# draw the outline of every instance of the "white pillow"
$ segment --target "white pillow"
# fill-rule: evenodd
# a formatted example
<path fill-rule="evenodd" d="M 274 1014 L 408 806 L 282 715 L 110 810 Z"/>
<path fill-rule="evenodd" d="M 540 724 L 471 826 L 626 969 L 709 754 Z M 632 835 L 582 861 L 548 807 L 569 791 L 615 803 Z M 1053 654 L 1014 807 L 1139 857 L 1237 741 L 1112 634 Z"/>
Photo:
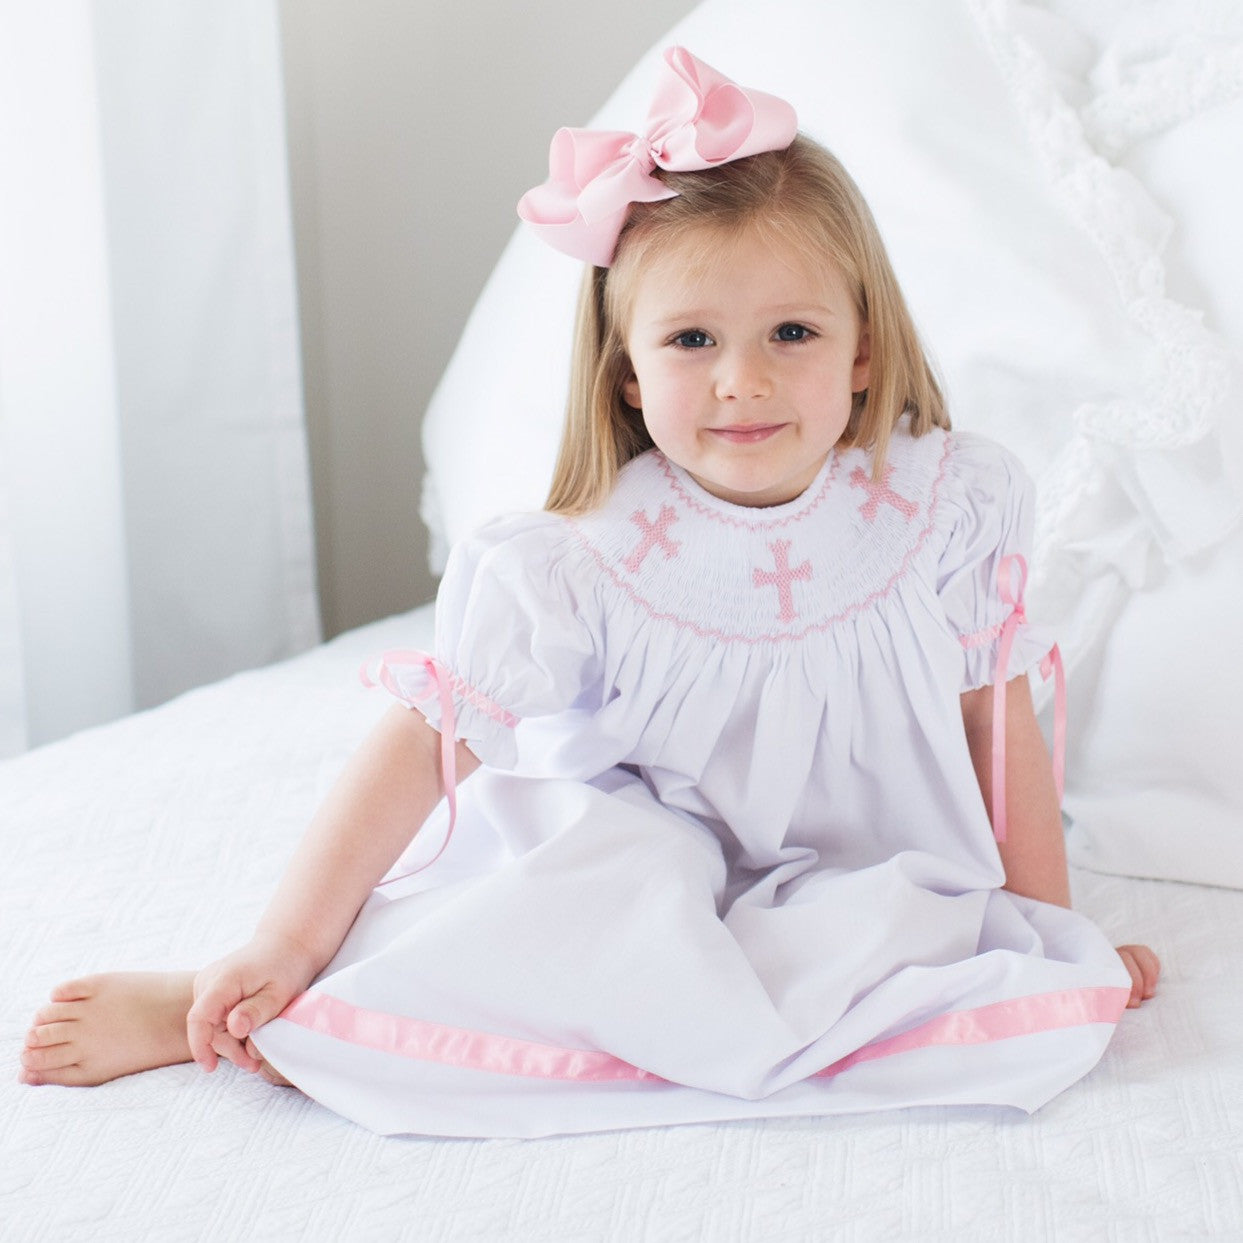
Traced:
<path fill-rule="evenodd" d="M 1217 432 L 1222 410 L 1238 404 L 1222 341 L 1202 325 L 1198 310 L 1165 296 L 1164 256 L 1170 219 L 1132 171 L 1111 164 L 1095 149 L 1075 107 L 1101 99 L 1099 31 L 1079 31 L 1057 12 L 995 0 L 932 5 L 913 0 L 790 0 L 778 10 L 740 0 L 706 0 L 660 44 L 681 43 L 734 79 L 792 100 L 803 128 L 839 154 L 868 197 L 921 330 L 946 380 L 955 426 L 986 432 L 1011 447 L 1038 479 L 1041 501 L 1029 602 L 1035 618 L 1056 628 L 1071 672 L 1073 806 L 1107 826 L 1123 818 L 1100 811 L 1118 793 L 1110 768 L 1116 714 L 1106 683 L 1129 672 L 1101 651 L 1132 590 L 1150 584 L 1141 613 L 1125 615 L 1148 659 L 1146 708 L 1132 700 L 1130 717 L 1179 713 L 1186 684 L 1160 663 L 1175 660 L 1162 633 L 1143 641 L 1144 617 L 1160 618 L 1159 592 L 1200 590 L 1193 568 L 1161 568 L 1214 547 L 1238 516 L 1238 495 L 1223 471 Z M 433 534 L 433 558 L 496 512 L 542 506 L 560 433 L 573 308 L 581 268 L 520 230 L 495 270 L 428 412 L 424 434 L 428 474 L 423 513 Z M 645 116 L 659 48 L 644 58 L 593 122 L 633 130 Z M 1189 159 L 1206 179 L 1213 167 L 1182 148 L 1133 154 L 1138 172 L 1163 182 Z M 1224 281 L 1243 270 L 1214 239 L 1195 251 L 1202 265 Z M 1100 697 L 1085 710 L 1100 725 L 1089 749 L 1078 695 L 1092 668 L 1101 669 Z M 1243 764 L 1231 790 L 1226 767 L 1214 776 L 1225 804 L 1243 819 Z M 1137 821 L 1135 798 L 1125 808 L 1141 833 L 1167 832 L 1175 796 L 1160 813 Z M 1185 757 L 1188 787 L 1208 790 L 1198 751 Z M 1208 222 L 1209 207 L 1173 202 L 1174 209 Z M 1118 867 L 1118 851 L 1095 848 L 1097 865 Z M 1227 575 L 1214 588 L 1240 617 Z M 1167 757 L 1175 767 L 1182 752 L 1178 738 L 1166 738 Z M 1198 796 L 1186 800 L 1180 818 L 1195 822 Z M 1180 268 L 1176 293 L 1194 295 Z M 479 362 L 479 341 L 488 341 L 486 366 Z"/>
<path fill-rule="evenodd" d="M 1243 729 L 1243 662 L 1238 658 L 1237 619 L 1243 615 L 1243 532 L 1237 529 L 1225 541 L 1197 555 L 1168 564 L 1151 563 L 1130 577 L 1143 586 L 1121 601 L 1099 660 L 1076 679 L 1065 809 L 1072 820 L 1067 845 L 1074 863 L 1101 871 L 1243 888 L 1243 775 L 1239 739 Z M 1163 259 L 1169 295 L 1204 312 L 1205 325 L 1237 350 L 1243 339 L 1243 236 L 1235 220 L 1243 191 L 1243 165 L 1225 154 L 1240 151 L 1243 119 L 1243 10 L 1232 0 L 1089 6 L 1070 0 L 1051 0 L 1041 18 L 1046 36 L 1060 17 L 1068 26 L 1046 44 L 1060 68 L 1062 89 L 1079 102 L 1086 133 L 1096 149 L 1135 177 L 1170 221 Z M 1236 386 L 1223 431 L 1227 461 L 1243 476 L 1243 419 Z"/>
<path fill-rule="evenodd" d="M 1065 807 L 1071 822 L 1067 846 L 1072 862 L 1098 871 L 1243 888 L 1243 748 L 1240 743 L 1243 696 L 1243 661 L 1239 660 L 1238 626 L 1243 610 L 1243 529 L 1213 549 L 1156 570 L 1149 585 L 1130 596 L 1110 632 L 1097 668 L 1083 671 L 1075 688 Z"/>

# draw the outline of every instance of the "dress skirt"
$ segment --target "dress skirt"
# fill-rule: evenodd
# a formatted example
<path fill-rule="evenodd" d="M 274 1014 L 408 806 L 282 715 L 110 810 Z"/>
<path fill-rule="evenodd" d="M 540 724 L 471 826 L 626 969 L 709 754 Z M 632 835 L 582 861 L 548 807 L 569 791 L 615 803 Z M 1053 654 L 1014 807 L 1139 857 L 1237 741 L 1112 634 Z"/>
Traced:
<path fill-rule="evenodd" d="M 929 854 L 909 850 L 866 870 L 836 871 L 803 858 L 731 891 L 723 848 L 714 833 L 657 802 L 640 779 L 618 772 L 602 783 L 523 778 L 482 769 L 465 783 L 456 835 L 434 866 L 377 889 L 332 963 L 310 989 L 254 1037 L 264 1057 L 308 1095 L 376 1132 L 458 1136 L 534 1136 L 739 1118 L 834 1114 L 925 1105 L 1002 1105 L 1032 1112 L 1096 1064 L 1129 997 L 1129 981 L 1115 951 L 1091 923 L 1072 912 L 996 890 L 962 890 L 959 870 Z M 490 820 L 498 815 L 544 828 L 519 845 Z M 443 823 L 428 823 L 424 850 L 444 831 Z"/>

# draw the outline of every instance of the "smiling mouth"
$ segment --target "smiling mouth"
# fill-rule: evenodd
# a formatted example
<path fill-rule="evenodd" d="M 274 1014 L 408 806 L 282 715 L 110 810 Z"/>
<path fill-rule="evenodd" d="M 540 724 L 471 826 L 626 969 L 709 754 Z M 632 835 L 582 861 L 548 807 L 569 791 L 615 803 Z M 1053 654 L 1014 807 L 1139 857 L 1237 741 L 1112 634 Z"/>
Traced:
<path fill-rule="evenodd" d="M 778 424 L 729 426 L 709 429 L 712 434 L 730 443 L 745 444 L 758 443 L 766 440 L 780 431 L 786 426 L 783 422 Z"/>

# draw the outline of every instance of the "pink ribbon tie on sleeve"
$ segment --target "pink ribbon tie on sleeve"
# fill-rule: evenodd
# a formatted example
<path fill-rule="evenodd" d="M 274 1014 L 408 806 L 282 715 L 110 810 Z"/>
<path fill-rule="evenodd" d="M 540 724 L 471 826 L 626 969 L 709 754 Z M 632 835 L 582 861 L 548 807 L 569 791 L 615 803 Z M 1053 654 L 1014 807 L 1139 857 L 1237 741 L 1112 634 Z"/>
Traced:
<path fill-rule="evenodd" d="M 379 658 L 377 678 L 373 680 L 366 664 L 360 671 L 360 678 L 364 686 L 371 688 L 380 685 L 397 699 L 411 708 L 435 694 L 439 697 L 441 717 L 439 726 L 442 782 L 450 821 L 443 841 L 433 857 L 419 867 L 387 879 L 381 884 L 389 884 L 428 868 L 439 859 L 449 844 L 455 828 L 457 811 L 456 790 L 456 717 L 449 677 L 441 664 L 428 653 L 412 649 L 396 649 L 384 652 Z M 393 670 L 400 667 L 421 668 L 431 682 L 426 693 L 411 695 L 401 687 Z"/>
<path fill-rule="evenodd" d="M 666 50 L 660 79 L 644 133 L 563 128 L 554 135 L 549 152 L 550 177 L 545 183 L 527 192 L 518 203 L 518 213 L 546 243 L 570 256 L 601 267 L 610 266 L 631 203 L 660 201 L 677 195 L 652 174 L 656 168 L 681 172 L 697 171 L 759 153 L 788 147 L 797 133 L 797 117 L 789 103 L 764 93 L 740 87 L 680 46 Z"/>
<path fill-rule="evenodd" d="M 1003 557 L 999 567 L 999 594 L 1011 610 L 1003 625 L 999 641 L 993 695 L 992 762 L 993 833 L 998 843 L 1006 840 L 1007 819 L 1006 804 L 1006 689 L 1010 656 L 1017 632 L 1027 621 L 1024 605 L 1024 595 L 1028 572 L 1026 560 L 1019 553 Z M 1063 795 L 1067 714 L 1064 666 L 1056 643 L 1041 661 L 1040 670 L 1043 680 L 1055 677 L 1054 736 L 1053 768 L 1059 804 Z"/>

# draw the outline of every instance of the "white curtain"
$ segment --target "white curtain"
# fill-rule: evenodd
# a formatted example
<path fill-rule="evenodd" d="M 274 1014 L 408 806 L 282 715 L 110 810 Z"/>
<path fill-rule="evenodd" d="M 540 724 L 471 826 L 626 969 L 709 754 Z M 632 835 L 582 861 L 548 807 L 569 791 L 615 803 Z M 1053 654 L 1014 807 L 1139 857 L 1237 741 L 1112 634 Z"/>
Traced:
<path fill-rule="evenodd" d="M 158 702 L 196 684 L 309 647 L 319 637 L 305 433 L 302 411 L 277 19 L 274 0 L 216 0 L 211 4 L 151 0 L 0 0 L 0 756 Z"/>

